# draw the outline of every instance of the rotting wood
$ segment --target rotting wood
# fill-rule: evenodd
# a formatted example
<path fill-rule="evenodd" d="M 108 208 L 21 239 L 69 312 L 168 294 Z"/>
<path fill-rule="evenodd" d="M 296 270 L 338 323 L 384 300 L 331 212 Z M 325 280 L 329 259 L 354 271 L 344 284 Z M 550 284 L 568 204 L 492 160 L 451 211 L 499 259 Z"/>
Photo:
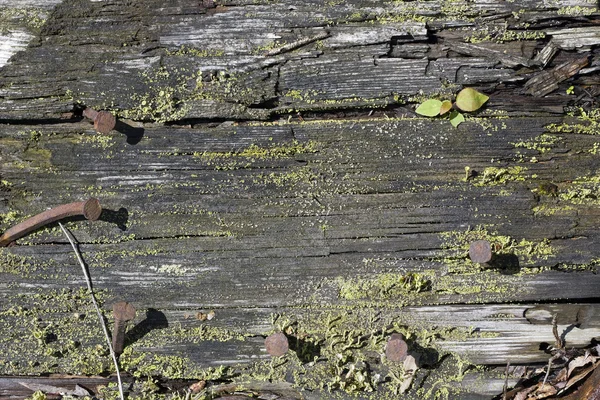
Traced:
<path fill-rule="evenodd" d="M 548 355 L 539 350 L 540 343 L 554 340 L 543 311 L 562 309 L 566 322 L 579 322 L 581 307 L 591 309 L 588 325 L 558 324 L 570 345 L 585 346 L 599 333 L 596 306 L 598 279 L 598 148 L 596 136 L 597 50 L 593 35 L 599 12 L 587 1 L 567 1 L 544 8 L 536 1 L 471 3 L 350 1 L 316 5 L 312 2 L 223 1 L 213 8 L 192 1 L 98 2 L 71 0 L 58 3 L 41 30 L 29 30 L 30 47 L 18 53 L 0 70 L 0 115 L 5 123 L 0 129 L 0 207 L 2 229 L 58 203 L 98 196 L 106 210 L 99 224 L 71 224 L 107 310 L 116 297 L 132 302 L 142 312 L 126 343 L 124 362 L 129 370 L 143 378 L 158 370 L 163 378 L 206 378 L 208 389 L 237 378 L 208 369 L 227 365 L 247 377 L 285 381 L 306 367 L 305 384 L 324 366 L 340 372 L 322 377 L 312 396 L 322 398 L 348 389 L 351 384 L 368 396 L 363 376 L 393 376 L 380 357 L 387 334 L 404 333 L 409 346 L 424 354 L 409 398 L 423 398 L 442 387 L 462 398 L 488 398 L 501 393 L 505 377 L 494 365 L 547 363 Z M 0 252 L 1 370 L 10 374 L 65 372 L 90 374 L 109 370 L 84 296 L 73 255 L 55 225 L 18 241 L 18 245 Z M 449 97 L 464 85 L 471 85 L 491 96 L 486 108 L 455 130 L 446 120 L 414 119 L 413 106 L 429 96 Z M 80 103 L 119 114 L 118 134 L 97 137 L 82 118 Z M 305 346 L 306 353 L 288 355 L 280 365 L 265 354 L 263 337 L 279 329 L 289 330 L 291 348 Z M 469 240 L 486 239 L 499 249 L 501 262 L 488 268 L 473 265 L 467 258 Z M 562 82 L 547 74 L 559 65 L 577 65 Z M 540 83 L 535 92 L 555 91 L 539 99 L 522 93 L 527 80 Z M 376 383 L 375 396 L 391 395 L 394 388 L 390 381 Z M 14 343 L 19 340 L 33 350 L 28 354 L 15 354 Z M 344 366 L 335 364 L 335 351 L 353 356 Z M 582 51 L 593 67 L 581 70 L 576 49 Z M 214 310 L 215 319 L 201 319 Z"/>

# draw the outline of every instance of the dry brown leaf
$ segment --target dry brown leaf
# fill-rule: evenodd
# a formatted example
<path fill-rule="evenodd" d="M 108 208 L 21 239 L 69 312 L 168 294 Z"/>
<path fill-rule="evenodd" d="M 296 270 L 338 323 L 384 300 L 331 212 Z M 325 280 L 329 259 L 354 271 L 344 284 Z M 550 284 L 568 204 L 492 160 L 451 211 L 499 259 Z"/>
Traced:
<path fill-rule="evenodd" d="M 199 392 L 203 390 L 206 385 L 206 381 L 205 380 L 201 380 L 197 382 L 196 382 L 189 386 L 189 388 L 193 394 L 199 393 Z"/>
<path fill-rule="evenodd" d="M 596 363 L 596 364 L 590 366 L 582 370 L 573 376 L 569 378 L 565 387 L 562 391 L 566 390 L 586 377 L 586 376 L 600 365 L 600 363 Z"/>
<path fill-rule="evenodd" d="M 536 390 L 536 386 L 532 386 L 524 389 L 516 394 L 513 399 L 514 400 L 526 400 L 529 398 L 529 394 Z"/>
<path fill-rule="evenodd" d="M 543 399 L 554 395 L 558 392 L 556 388 L 552 385 L 550 383 L 546 382 L 545 384 L 541 383 L 539 383 L 536 391 L 535 392 L 535 399 Z"/>
<path fill-rule="evenodd" d="M 562 368 L 555 377 L 552 381 L 553 383 L 560 382 L 566 381 L 569 375 L 568 374 L 567 368 Z"/>
<path fill-rule="evenodd" d="M 570 361 L 568 367 L 568 376 L 570 376 L 574 369 L 585 366 L 586 365 L 595 361 L 597 357 L 594 357 L 588 354 L 587 354 L 583 356 L 579 356 Z"/>

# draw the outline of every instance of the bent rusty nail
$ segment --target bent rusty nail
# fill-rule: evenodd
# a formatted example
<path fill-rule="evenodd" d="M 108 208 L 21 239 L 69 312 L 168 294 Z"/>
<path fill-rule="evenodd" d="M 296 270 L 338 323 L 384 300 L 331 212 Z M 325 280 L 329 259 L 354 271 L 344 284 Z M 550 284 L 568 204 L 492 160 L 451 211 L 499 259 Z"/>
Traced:
<path fill-rule="evenodd" d="M 110 112 L 106 111 L 97 111 L 91 108 L 86 107 L 83 111 L 83 116 L 93 120 L 94 124 L 94 129 L 100 133 L 106 134 L 113 130 L 116 124 L 116 120 L 114 116 Z"/>
<path fill-rule="evenodd" d="M 77 202 L 61 205 L 36 215 L 12 227 L 6 231 L 0 237 L 0 247 L 6 246 L 10 243 L 43 226 L 62 219 L 73 216 L 82 215 L 87 219 L 93 221 L 98 220 L 102 211 L 101 207 L 98 200 L 93 197 L 85 201 Z"/>
<path fill-rule="evenodd" d="M 121 301 L 113 305 L 113 314 L 115 322 L 113 330 L 112 341 L 113 350 L 116 355 L 122 354 L 124 347 L 126 327 L 128 322 L 134 319 L 136 314 L 136 310 L 134 306 L 127 302 Z"/>

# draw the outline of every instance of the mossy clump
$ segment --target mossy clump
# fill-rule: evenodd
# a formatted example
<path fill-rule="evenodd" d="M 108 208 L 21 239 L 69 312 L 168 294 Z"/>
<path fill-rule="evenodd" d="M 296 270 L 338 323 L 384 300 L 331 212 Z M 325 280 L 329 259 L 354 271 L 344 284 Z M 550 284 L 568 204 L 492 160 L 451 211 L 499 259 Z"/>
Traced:
<path fill-rule="evenodd" d="M 596 205 L 600 204 L 600 176 L 588 176 L 586 177 L 580 177 L 571 182 L 570 184 L 559 191 L 558 197 L 562 201 L 577 205 Z"/>
<path fill-rule="evenodd" d="M 146 120 L 161 123 L 183 119 L 188 112 L 188 108 L 182 100 L 191 97 L 191 91 L 188 87 L 188 82 L 191 72 L 184 70 L 172 70 L 165 67 L 158 67 L 160 68 L 150 69 L 140 75 L 147 87 L 146 92 L 141 94 L 137 93 L 132 94 L 131 97 L 136 104 L 134 107 L 120 111 L 117 116 L 137 120 Z"/>
<path fill-rule="evenodd" d="M 580 108 L 578 111 L 569 113 L 568 118 L 565 122 L 558 124 L 550 124 L 546 126 L 547 131 L 551 133 L 560 133 L 581 134 L 596 135 L 600 134 L 600 109 L 595 109 L 590 111 L 586 111 Z"/>
<path fill-rule="evenodd" d="M 382 274 L 378 274 L 372 277 L 342 278 L 335 280 L 339 287 L 339 297 L 346 300 L 359 300 L 364 299 L 381 300 L 398 298 L 405 295 L 423 292 L 431 289 L 431 277 L 420 273 L 409 273 L 405 274 L 393 273 L 386 273 Z"/>
<path fill-rule="evenodd" d="M 303 143 L 294 140 L 289 143 L 263 147 L 253 144 L 236 152 L 207 152 L 195 153 L 193 156 L 206 160 L 239 158 L 253 160 L 267 160 L 293 158 L 294 156 L 318 152 L 318 147 L 316 142 L 310 141 Z"/>
<path fill-rule="evenodd" d="M 0 361 L 0 368 L 6 375 L 29 375 L 53 373 L 84 375 L 91 375 L 114 371 L 104 339 L 103 334 L 87 290 L 83 289 L 65 289 L 59 290 L 37 289 L 8 298 L 8 307 L 0 313 L 0 330 L 3 334 L 0 340 L 0 348 L 4 355 Z M 105 297 L 104 292 L 97 292 L 97 299 L 101 305 Z M 23 353 L 24 347 L 28 352 Z"/>
<path fill-rule="evenodd" d="M 528 169 L 520 166 L 513 167 L 486 167 L 481 173 L 473 174 L 471 180 L 474 186 L 482 187 L 483 186 L 492 186 L 503 185 L 512 182 L 521 182 L 525 180 L 524 172 Z"/>
<path fill-rule="evenodd" d="M 532 139 L 528 140 L 511 143 L 515 148 L 524 148 L 537 151 L 542 154 L 549 152 L 556 144 L 564 139 L 559 136 L 545 133 L 540 135 L 539 135 Z"/>
<path fill-rule="evenodd" d="M 511 254 L 517 257 L 521 266 L 525 266 L 534 264 L 540 261 L 545 261 L 554 256 L 556 252 L 547 239 L 539 241 L 532 241 L 524 238 L 520 239 L 516 239 L 510 236 L 502 235 L 488 231 L 484 226 L 478 226 L 474 228 L 464 231 L 455 231 L 442 233 L 441 235 L 443 242 L 442 248 L 450 250 L 451 254 L 443 259 L 444 263 L 450 266 L 452 272 L 475 272 L 481 269 L 479 265 L 472 262 L 468 257 L 468 253 L 470 245 L 473 241 L 480 240 L 486 240 L 490 242 L 495 255 L 498 256 Z"/>
<path fill-rule="evenodd" d="M 14 253 L 9 249 L 0 249 L 0 272 L 14 274 L 26 278 L 31 277 L 36 271 L 43 270 L 45 267 L 36 262 L 34 257 Z"/>

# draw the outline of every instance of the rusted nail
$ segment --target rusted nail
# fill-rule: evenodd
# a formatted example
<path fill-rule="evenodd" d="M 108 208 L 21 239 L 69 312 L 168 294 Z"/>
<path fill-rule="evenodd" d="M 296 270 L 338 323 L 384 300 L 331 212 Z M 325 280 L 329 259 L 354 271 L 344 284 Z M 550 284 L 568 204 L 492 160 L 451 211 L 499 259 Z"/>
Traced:
<path fill-rule="evenodd" d="M 100 133 L 106 134 L 113 130 L 116 124 L 116 120 L 114 116 L 110 112 L 106 111 L 97 111 L 93 109 L 86 107 L 83 111 L 83 116 L 84 116 L 94 121 L 94 129 Z"/>
<path fill-rule="evenodd" d="M 0 247 L 6 246 L 10 243 L 43 226 L 67 217 L 82 215 L 87 219 L 93 221 L 98 220 L 102 211 L 101 207 L 98 200 L 93 197 L 85 201 L 72 203 L 61 205 L 36 215 L 8 229 L 0 238 Z"/>
<path fill-rule="evenodd" d="M 289 343 L 287 338 L 284 333 L 280 332 L 279 333 L 275 333 L 268 336 L 265 341 L 265 347 L 268 353 L 272 356 L 281 356 L 285 354 L 289 349 Z"/>
<path fill-rule="evenodd" d="M 134 306 L 127 302 L 121 301 L 113 305 L 113 314 L 115 322 L 113 330 L 112 341 L 113 350 L 116 355 L 120 355 L 123 351 L 125 339 L 125 335 L 127 323 L 135 318 L 136 310 Z"/>
<path fill-rule="evenodd" d="M 484 264 L 490 262 L 492 258 L 492 252 L 491 245 L 488 241 L 484 240 L 477 240 L 470 244 L 469 252 L 469 256 L 472 261 L 476 263 Z"/>
<path fill-rule="evenodd" d="M 406 358 L 408 354 L 408 347 L 406 343 L 402 334 L 398 333 L 393 333 L 386 344 L 385 351 L 386 358 L 391 361 L 396 362 L 403 362 Z"/>

